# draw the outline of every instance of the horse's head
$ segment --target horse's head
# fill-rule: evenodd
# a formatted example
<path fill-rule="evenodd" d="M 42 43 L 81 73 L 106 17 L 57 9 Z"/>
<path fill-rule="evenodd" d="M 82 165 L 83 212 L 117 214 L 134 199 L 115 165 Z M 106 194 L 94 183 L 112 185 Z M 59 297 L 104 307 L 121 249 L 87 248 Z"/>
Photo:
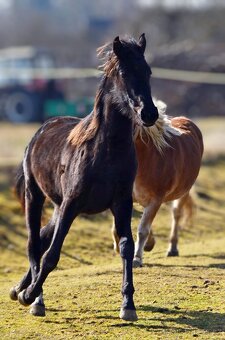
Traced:
<path fill-rule="evenodd" d="M 132 39 L 126 40 L 120 40 L 118 36 L 113 40 L 113 53 L 117 60 L 117 70 L 116 75 L 119 89 L 123 95 L 125 105 L 129 104 L 134 120 L 138 123 L 147 126 L 153 125 L 158 118 L 158 111 L 156 106 L 154 105 L 151 94 L 150 82 L 151 70 L 145 59 L 144 55 L 146 44 L 145 36 L 143 33 L 140 37 L 138 42 Z"/>

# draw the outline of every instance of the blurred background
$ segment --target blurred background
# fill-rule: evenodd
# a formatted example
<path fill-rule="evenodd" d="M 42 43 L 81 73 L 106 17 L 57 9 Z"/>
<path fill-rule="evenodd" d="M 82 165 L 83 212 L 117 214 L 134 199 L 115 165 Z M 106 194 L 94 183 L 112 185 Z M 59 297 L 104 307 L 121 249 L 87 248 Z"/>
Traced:
<path fill-rule="evenodd" d="M 205 151 L 201 169 L 195 187 L 197 210 L 193 225 L 182 227 L 180 241 L 181 259 L 164 259 L 168 241 L 170 218 L 170 207 L 163 205 L 154 223 L 154 230 L 157 241 L 155 250 L 144 258 L 148 264 L 143 273 L 147 273 L 146 292 L 138 302 L 143 305 L 143 313 L 154 311 L 145 301 L 170 309 L 172 314 L 156 314 L 159 325 L 153 324 L 154 314 L 147 318 L 146 336 L 173 339 L 193 328 L 193 333 L 185 333 L 189 337 L 199 336 L 202 340 L 210 332 L 211 338 L 219 339 L 221 330 L 224 335 L 224 281 L 225 255 L 224 251 L 225 237 L 225 42 L 225 0 L 0 0 L 0 295 L 3 308 L 1 324 L 5 333 L 1 333 L 1 339 L 38 339 L 47 338 L 67 339 L 68 329 L 72 338 L 76 337 L 75 328 L 80 326 L 82 338 L 93 338 L 95 322 L 101 332 L 114 332 L 111 338 L 118 338 L 117 330 L 127 332 L 127 327 L 118 327 L 113 316 L 108 321 L 105 313 L 90 320 L 90 311 L 97 308 L 96 298 L 96 289 L 111 292 L 107 296 L 106 308 L 111 297 L 115 278 L 120 270 L 120 258 L 112 256 L 111 217 L 108 213 L 92 217 L 80 216 L 64 245 L 59 268 L 49 281 L 48 290 L 50 319 L 46 319 L 46 333 L 42 323 L 30 319 L 27 310 L 17 307 L 8 297 L 8 290 L 18 282 L 27 267 L 26 247 L 27 237 L 23 212 L 12 190 L 15 170 L 23 158 L 25 148 L 42 122 L 52 116 L 69 115 L 82 117 L 91 112 L 100 76 L 97 68 L 100 63 L 96 56 L 96 48 L 118 36 L 130 35 L 137 39 L 145 31 L 147 41 L 146 58 L 152 68 L 153 75 L 151 80 L 152 94 L 167 103 L 167 113 L 172 116 L 184 115 L 193 119 L 201 129 L 204 139 Z M 141 208 L 135 205 L 132 223 L 134 236 L 141 216 Z M 46 224 L 52 210 L 47 206 L 43 214 L 42 225 Z M 145 318 L 141 318 L 141 323 L 130 331 L 143 330 Z M 106 264 L 112 262 L 117 265 L 111 274 Z M 83 281 L 71 268 L 83 270 Z M 98 282 L 90 289 L 91 299 L 87 294 L 94 276 Z M 87 277 L 87 266 L 97 273 Z M 92 301 L 95 307 L 84 307 Z M 144 275 L 137 275 L 142 281 L 143 288 Z M 185 287 L 181 294 L 179 282 Z M 75 291 L 79 292 L 75 301 L 73 297 Z M 171 331 L 175 333 L 173 337 L 167 336 Z M 61 285 L 62 289 L 56 291 L 55 287 Z M 208 279 L 213 280 L 208 289 Z M 176 306 L 182 299 L 181 308 Z M 174 279 L 178 288 L 174 290 Z M 193 296 L 194 305 L 189 304 Z M 86 315 L 81 318 L 81 311 Z M 104 285 L 100 286 L 101 279 Z"/>
<path fill-rule="evenodd" d="M 0 0 L 0 117 L 1 121 L 23 122 L 42 121 L 51 116 L 64 114 L 82 116 L 90 112 L 99 79 L 99 75 L 96 69 L 99 63 L 96 57 L 96 48 L 118 36 L 130 35 L 137 38 L 145 31 L 147 40 L 146 58 L 152 67 L 153 73 L 152 85 L 153 95 L 167 103 L 169 115 L 186 115 L 190 117 L 224 116 L 225 112 L 225 27 L 224 23 L 225 13 L 225 0 L 94 0 Z"/>

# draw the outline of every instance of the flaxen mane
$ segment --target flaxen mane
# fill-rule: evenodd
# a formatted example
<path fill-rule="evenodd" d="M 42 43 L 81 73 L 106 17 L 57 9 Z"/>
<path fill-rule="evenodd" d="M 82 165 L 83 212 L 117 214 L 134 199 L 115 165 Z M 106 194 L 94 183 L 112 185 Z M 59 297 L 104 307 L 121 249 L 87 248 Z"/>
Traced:
<path fill-rule="evenodd" d="M 184 132 L 176 128 L 174 128 L 171 123 L 171 119 L 166 115 L 166 104 L 163 102 L 159 100 L 153 99 L 154 103 L 157 107 L 158 109 L 159 117 L 154 126 L 148 127 L 136 125 L 135 124 L 134 135 L 135 140 L 139 135 L 143 143 L 147 144 L 150 140 L 150 138 L 157 149 L 161 154 L 163 154 L 164 148 L 167 147 L 171 147 L 171 146 L 168 142 L 174 135 L 178 136 L 182 134 Z"/>

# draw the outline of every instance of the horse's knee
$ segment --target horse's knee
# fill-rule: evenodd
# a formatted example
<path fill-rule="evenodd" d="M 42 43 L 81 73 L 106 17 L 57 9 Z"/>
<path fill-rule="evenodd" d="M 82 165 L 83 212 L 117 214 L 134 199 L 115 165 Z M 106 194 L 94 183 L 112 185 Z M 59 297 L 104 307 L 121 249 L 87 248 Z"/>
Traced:
<path fill-rule="evenodd" d="M 134 254 L 134 243 L 133 238 L 129 238 L 123 237 L 125 238 L 121 238 L 119 244 L 120 254 L 123 259 L 133 260 Z"/>

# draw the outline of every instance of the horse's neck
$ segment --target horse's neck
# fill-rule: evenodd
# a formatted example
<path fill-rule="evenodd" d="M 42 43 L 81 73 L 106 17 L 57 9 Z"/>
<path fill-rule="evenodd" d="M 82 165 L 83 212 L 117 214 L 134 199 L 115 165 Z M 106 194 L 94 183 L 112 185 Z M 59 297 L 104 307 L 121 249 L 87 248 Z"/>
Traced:
<path fill-rule="evenodd" d="M 133 137 L 133 124 L 128 112 L 126 115 L 126 110 L 129 110 L 129 107 L 124 104 L 124 108 L 122 108 L 120 102 L 121 102 L 120 93 L 116 94 L 113 88 L 113 84 L 107 84 L 106 88 L 107 92 L 102 91 L 101 95 L 99 98 L 98 104 L 99 104 L 97 108 L 99 111 L 100 116 L 103 123 L 102 128 L 105 134 L 109 137 L 109 141 L 112 139 L 117 139 L 121 141 L 124 140 L 129 143 L 132 143 Z M 118 94 L 118 98 L 116 97 Z"/>

